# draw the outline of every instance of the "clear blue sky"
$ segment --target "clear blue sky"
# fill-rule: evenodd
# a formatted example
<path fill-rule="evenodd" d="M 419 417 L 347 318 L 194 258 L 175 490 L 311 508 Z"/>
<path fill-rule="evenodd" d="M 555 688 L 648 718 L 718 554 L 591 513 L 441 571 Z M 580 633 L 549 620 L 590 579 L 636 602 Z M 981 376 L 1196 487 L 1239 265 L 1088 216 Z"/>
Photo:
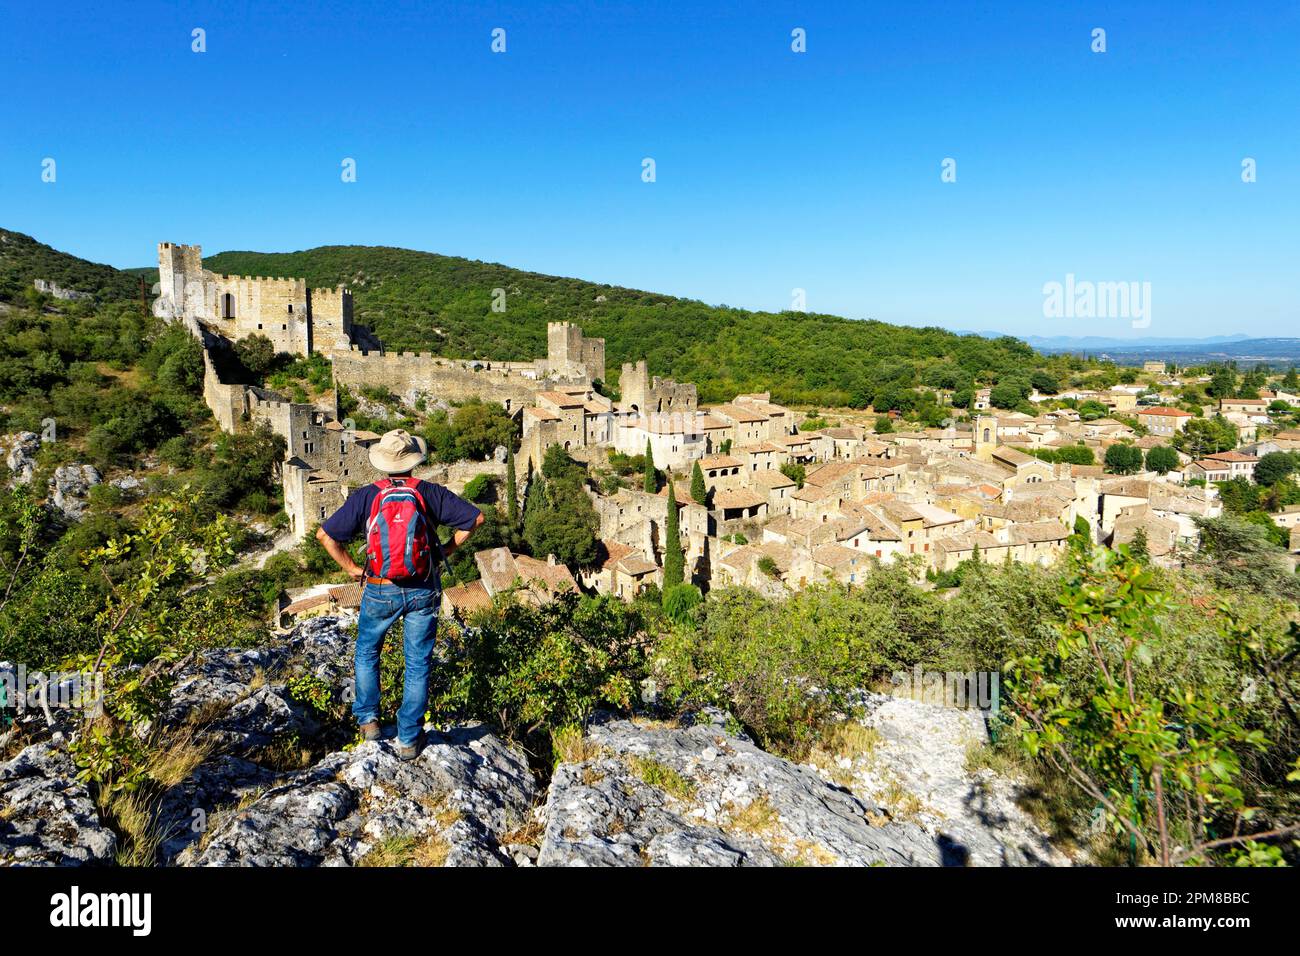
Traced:
<path fill-rule="evenodd" d="M 81 256 L 122 266 L 150 264 L 157 241 L 200 242 L 208 253 L 229 249 L 285 250 L 349 243 L 405 246 L 752 308 L 787 309 L 793 288 L 805 288 L 809 309 L 896 322 L 1028 334 L 1138 335 L 1124 319 L 1044 319 L 1042 285 L 1071 273 L 1086 281 L 1150 281 L 1152 324 L 1141 335 L 1300 334 L 1300 3 L 1003 2 L 793 4 L 680 2 L 596 3 L 37 4 L 1 0 L 0 20 L 0 224 Z M 790 51 L 792 28 L 807 29 L 807 54 Z M 1258 182 L 1241 183 L 1242 158 L 1258 161 Z M 191 53 L 192 28 L 207 30 L 207 53 Z M 507 53 L 490 52 L 492 28 L 506 29 Z M 1107 53 L 1090 52 L 1092 28 L 1106 29 Z M 957 160 L 957 183 L 939 181 L 943 158 Z M 357 183 L 340 182 L 343 158 L 357 160 Z M 43 158 L 57 160 L 57 183 L 41 183 Z M 642 158 L 656 159 L 657 183 L 641 182 Z"/>

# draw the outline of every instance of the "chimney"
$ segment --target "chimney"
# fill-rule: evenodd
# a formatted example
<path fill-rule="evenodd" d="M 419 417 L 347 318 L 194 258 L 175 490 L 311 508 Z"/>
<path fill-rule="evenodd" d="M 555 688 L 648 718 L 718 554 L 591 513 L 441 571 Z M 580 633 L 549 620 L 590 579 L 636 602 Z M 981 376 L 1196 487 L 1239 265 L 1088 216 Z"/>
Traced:
<path fill-rule="evenodd" d="M 549 566 L 554 567 L 556 564 L 556 556 L 552 553 L 547 555 L 547 561 Z"/>

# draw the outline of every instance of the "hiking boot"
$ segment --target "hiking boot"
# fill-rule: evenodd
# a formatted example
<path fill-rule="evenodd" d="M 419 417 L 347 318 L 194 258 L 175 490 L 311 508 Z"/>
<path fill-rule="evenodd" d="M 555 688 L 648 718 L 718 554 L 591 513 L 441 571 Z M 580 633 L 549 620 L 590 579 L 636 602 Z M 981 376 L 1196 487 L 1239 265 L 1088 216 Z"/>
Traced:
<path fill-rule="evenodd" d="M 409 745 L 403 744 L 399 741 L 396 746 L 396 752 L 399 759 L 403 761 L 410 761 L 416 758 L 423 748 L 423 735 L 415 742 Z"/>
<path fill-rule="evenodd" d="M 364 741 L 379 741 L 382 737 L 381 724 L 377 720 L 361 724 L 359 728 Z"/>

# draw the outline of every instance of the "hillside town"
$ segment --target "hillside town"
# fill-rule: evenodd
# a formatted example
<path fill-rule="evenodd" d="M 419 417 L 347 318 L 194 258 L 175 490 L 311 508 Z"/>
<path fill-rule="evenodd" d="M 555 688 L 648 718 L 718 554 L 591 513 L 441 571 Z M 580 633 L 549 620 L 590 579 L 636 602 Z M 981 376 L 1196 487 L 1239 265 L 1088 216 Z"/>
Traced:
<path fill-rule="evenodd" d="M 203 270 L 198 246 L 159 245 L 161 288 L 156 314 L 184 325 L 204 344 L 204 398 L 225 431 L 262 421 L 286 441 L 282 478 L 290 531 L 301 540 L 358 486 L 376 479 L 365 452 L 380 435 L 356 428 L 339 414 L 340 387 L 380 386 L 405 406 L 479 398 L 498 405 L 519 423 L 519 449 L 499 448 L 491 461 L 462 461 L 417 472 L 459 490 L 479 474 L 501 482 L 511 458 L 522 499 L 550 449 L 557 446 L 594 477 L 583 486 L 599 523 L 597 561 L 569 568 L 553 556 L 479 552 L 477 580 L 448 588 L 443 612 L 468 615 L 514 584 L 540 601 L 564 587 L 632 599 L 649 587 L 664 588 L 672 523 L 684 558 L 683 579 L 702 590 L 743 584 L 772 597 L 829 580 L 852 587 L 873 563 L 908 562 L 918 579 L 940 579 L 970 560 L 1051 565 L 1077 531 L 1105 545 L 1140 547 L 1157 563 L 1176 564 L 1197 543 L 1197 518 L 1215 517 L 1224 510 L 1214 482 L 1253 477 L 1255 465 L 1270 452 L 1300 450 L 1300 432 L 1274 428 L 1269 409 L 1300 406 L 1300 396 L 1277 386 L 1254 397 L 1225 397 L 1194 412 L 1178 406 L 1184 379 L 1162 362 L 1149 362 L 1129 384 L 1045 393 L 1036 386 L 1026 400 L 1036 413 L 998 407 L 991 388 L 976 390 L 969 410 L 955 408 L 941 427 L 919 427 L 886 408 L 855 415 L 786 407 L 765 391 L 702 405 L 694 385 L 651 374 L 644 360 L 621 365 L 615 399 L 607 395 L 604 344 L 568 322 L 549 325 L 547 357 L 530 363 L 453 360 L 426 354 L 389 354 L 369 330 L 354 324 L 348 289 L 308 290 L 304 280 L 219 276 Z M 336 388 L 323 400 L 302 404 L 265 389 L 222 382 L 213 353 L 254 334 L 270 337 L 277 351 L 329 358 Z M 281 619 L 356 600 L 355 588 L 323 586 L 289 595 Z M 1202 452 L 1179 436 L 1197 420 L 1231 431 L 1234 448 Z M 1300 554 L 1300 508 L 1292 505 L 1275 519 L 1290 532 L 1290 551 Z M 658 476 L 650 483 L 618 477 L 615 461 Z"/>

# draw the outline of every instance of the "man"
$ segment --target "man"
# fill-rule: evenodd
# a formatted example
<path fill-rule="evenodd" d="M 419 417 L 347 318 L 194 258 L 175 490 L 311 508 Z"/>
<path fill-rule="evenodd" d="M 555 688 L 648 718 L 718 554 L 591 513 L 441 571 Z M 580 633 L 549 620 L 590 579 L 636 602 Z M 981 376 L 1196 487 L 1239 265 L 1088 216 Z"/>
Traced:
<path fill-rule="evenodd" d="M 365 740 L 380 740 L 379 703 L 379 657 L 385 635 L 398 620 L 403 620 L 405 666 L 403 696 L 397 723 L 398 757 L 407 761 L 419 754 L 428 695 L 428 680 L 441 596 L 439 550 L 446 555 L 463 546 L 484 519 L 478 508 L 440 485 L 412 478 L 411 471 L 427 458 L 426 441 L 400 429 L 387 432 L 369 451 L 370 464 L 389 478 L 355 490 L 344 503 L 317 531 L 317 539 L 339 566 L 356 580 L 364 580 L 355 654 L 355 699 L 352 710 Z M 368 540 L 366 568 L 357 565 L 343 545 L 364 532 Z M 434 529 L 440 524 L 455 529 L 450 543 L 439 546 Z"/>

